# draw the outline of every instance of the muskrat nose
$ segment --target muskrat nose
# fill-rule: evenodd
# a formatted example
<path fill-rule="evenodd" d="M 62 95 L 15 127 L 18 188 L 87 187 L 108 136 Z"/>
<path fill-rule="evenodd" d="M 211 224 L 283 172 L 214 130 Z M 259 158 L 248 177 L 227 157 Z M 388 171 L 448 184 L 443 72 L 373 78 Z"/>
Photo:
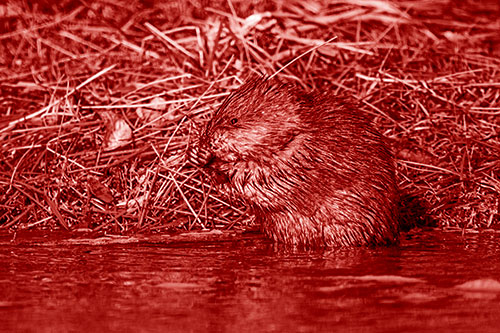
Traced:
<path fill-rule="evenodd" d="M 195 166 L 204 167 L 208 165 L 214 160 L 214 155 L 205 147 L 201 147 L 203 146 L 195 145 L 197 146 L 193 146 L 188 149 L 187 154 L 187 160 Z"/>

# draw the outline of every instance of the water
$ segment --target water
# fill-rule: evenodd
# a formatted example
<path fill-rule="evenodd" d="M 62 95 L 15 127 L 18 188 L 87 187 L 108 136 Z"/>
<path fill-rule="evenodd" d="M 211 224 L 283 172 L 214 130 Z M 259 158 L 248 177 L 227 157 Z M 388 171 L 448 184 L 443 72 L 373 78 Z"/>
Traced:
<path fill-rule="evenodd" d="M 500 235 L 494 233 L 465 235 L 432 231 L 406 235 L 399 246 L 378 248 L 360 248 L 321 252 L 295 252 L 276 249 L 268 242 L 258 237 L 228 241 L 168 243 L 146 243 L 103 245 L 77 245 L 56 241 L 1 242 L 0 249 L 0 332 L 76 332 L 80 331 L 137 332 L 308 332 L 312 331 L 371 332 L 499 332 L 500 325 Z"/>

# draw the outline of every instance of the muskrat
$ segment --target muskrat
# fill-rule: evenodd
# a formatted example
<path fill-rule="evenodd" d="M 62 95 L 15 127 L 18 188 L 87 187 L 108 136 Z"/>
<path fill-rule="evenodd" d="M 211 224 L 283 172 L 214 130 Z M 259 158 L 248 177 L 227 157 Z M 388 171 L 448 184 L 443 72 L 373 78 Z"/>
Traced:
<path fill-rule="evenodd" d="M 189 154 L 192 162 L 204 168 L 225 194 L 238 198 L 250 208 L 266 234 L 277 242 L 302 247 L 330 247 L 392 243 L 397 240 L 399 227 L 398 200 L 394 158 L 382 137 L 356 105 L 352 97 L 306 92 L 294 84 L 283 82 L 275 78 L 260 77 L 249 80 L 227 98 L 200 132 L 200 136 Z"/>

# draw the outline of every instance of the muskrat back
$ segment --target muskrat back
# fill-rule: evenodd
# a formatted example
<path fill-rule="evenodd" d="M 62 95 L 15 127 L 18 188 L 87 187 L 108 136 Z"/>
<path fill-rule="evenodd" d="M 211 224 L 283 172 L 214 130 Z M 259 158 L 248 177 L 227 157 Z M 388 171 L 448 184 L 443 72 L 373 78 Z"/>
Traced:
<path fill-rule="evenodd" d="M 205 168 L 225 194 L 239 198 L 248 206 L 262 225 L 264 232 L 275 241 L 301 247 L 330 247 L 372 244 L 387 244 L 397 241 L 399 226 L 398 197 L 393 156 L 379 133 L 356 106 L 352 98 L 305 92 L 293 84 L 263 77 L 248 81 L 226 99 L 207 124 L 190 154 L 194 163 Z"/>

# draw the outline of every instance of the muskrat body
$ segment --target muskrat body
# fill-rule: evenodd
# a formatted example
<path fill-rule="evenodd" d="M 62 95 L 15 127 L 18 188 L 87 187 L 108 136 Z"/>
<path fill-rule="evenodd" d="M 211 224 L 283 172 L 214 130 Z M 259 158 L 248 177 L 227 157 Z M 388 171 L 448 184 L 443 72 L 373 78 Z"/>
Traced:
<path fill-rule="evenodd" d="M 277 242 L 303 247 L 331 247 L 372 244 L 388 244 L 397 241 L 399 228 L 398 197 L 393 156 L 380 135 L 348 97 L 339 97 L 304 92 L 293 84 L 280 82 L 276 79 L 258 78 L 247 82 L 227 98 L 201 132 L 198 142 L 190 152 L 192 162 L 205 168 L 222 190 L 231 197 L 237 197 L 250 207 L 266 234 Z"/>

